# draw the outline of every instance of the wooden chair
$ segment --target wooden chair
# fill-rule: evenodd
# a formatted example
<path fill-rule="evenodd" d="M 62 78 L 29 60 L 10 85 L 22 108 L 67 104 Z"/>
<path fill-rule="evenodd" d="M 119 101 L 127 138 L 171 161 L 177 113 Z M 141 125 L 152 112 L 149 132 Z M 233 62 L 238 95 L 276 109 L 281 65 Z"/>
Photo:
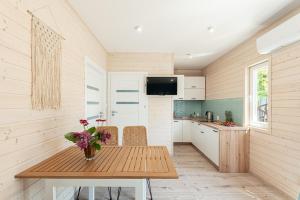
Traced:
<path fill-rule="evenodd" d="M 101 127 L 97 127 L 97 131 L 100 131 L 107 130 L 111 135 L 110 141 L 109 139 L 106 144 L 102 144 L 102 145 L 117 146 L 118 146 L 118 128 L 115 126 L 99 126 Z"/>
<path fill-rule="evenodd" d="M 147 132 L 145 127 L 143 126 L 126 126 L 128 127 L 124 127 L 123 132 L 123 143 L 122 141 L 123 146 L 146 146 L 148 145 L 147 138 Z M 147 180 L 147 184 L 150 196 L 150 199 L 153 200 L 151 187 L 150 180 L 151 179 L 145 179 Z"/>
<path fill-rule="evenodd" d="M 123 132 L 123 142 L 122 142 L 124 146 L 147 146 L 147 137 L 146 128 L 143 126 L 126 126 L 128 127 L 124 127 Z"/>
<path fill-rule="evenodd" d="M 101 145 L 116 146 L 118 146 L 118 128 L 115 126 L 100 126 L 95 129 L 98 131 L 100 131 L 107 130 L 111 135 L 110 141 L 109 139 L 106 143 L 107 144 L 102 143 Z M 112 200 L 111 187 L 106 188 L 108 189 L 109 195 L 109 200 Z M 75 199 L 79 200 L 79 198 L 81 187 L 79 187 L 79 192 L 78 190 L 77 198 Z M 121 190 L 119 186 L 118 191 L 118 195 L 119 197 L 120 193 Z"/>

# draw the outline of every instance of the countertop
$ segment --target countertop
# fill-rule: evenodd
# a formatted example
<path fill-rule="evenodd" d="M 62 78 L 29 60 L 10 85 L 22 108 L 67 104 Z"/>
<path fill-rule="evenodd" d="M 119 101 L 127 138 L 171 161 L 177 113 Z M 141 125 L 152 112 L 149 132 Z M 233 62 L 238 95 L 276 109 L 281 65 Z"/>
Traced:
<path fill-rule="evenodd" d="M 197 117 L 196 118 L 192 117 L 175 117 L 172 119 L 177 120 L 190 120 L 210 127 L 213 128 L 217 129 L 221 131 L 221 130 L 228 131 L 244 131 L 249 129 L 247 127 L 239 126 L 230 127 L 221 125 L 216 122 L 207 122 L 207 120 L 205 118 Z"/>

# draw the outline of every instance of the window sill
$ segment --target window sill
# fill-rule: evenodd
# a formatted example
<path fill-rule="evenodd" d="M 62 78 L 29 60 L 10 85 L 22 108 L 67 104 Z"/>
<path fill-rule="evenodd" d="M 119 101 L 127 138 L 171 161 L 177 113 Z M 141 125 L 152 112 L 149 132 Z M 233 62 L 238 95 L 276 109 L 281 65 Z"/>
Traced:
<path fill-rule="evenodd" d="M 252 124 L 248 127 L 250 128 L 251 131 L 251 129 L 257 132 L 264 134 L 269 134 L 268 127 L 268 125 L 260 125 L 256 124 Z"/>

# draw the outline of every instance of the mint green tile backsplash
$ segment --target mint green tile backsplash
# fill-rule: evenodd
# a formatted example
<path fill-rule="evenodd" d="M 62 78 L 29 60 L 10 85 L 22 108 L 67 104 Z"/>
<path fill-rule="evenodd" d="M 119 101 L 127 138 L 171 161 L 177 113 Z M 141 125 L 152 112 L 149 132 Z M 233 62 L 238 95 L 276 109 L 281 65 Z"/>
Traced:
<path fill-rule="evenodd" d="M 175 116 L 180 117 L 185 116 L 189 116 L 195 112 L 195 113 L 199 113 L 201 116 L 201 101 L 196 101 L 198 100 L 193 101 L 193 100 L 184 101 L 180 100 L 175 100 L 174 103 L 174 108 Z"/>
<path fill-rule="evenodd" d="M 214 120 L 216 120 L 216 116 L 220 116 L 220 120 L 224 121 L 225 119 L 225 111 L 231 111 L 233 116 L 233 121 L 238 124 L 241 125 L 243 124 L 244 112 L 244 98 L 232 98 L 228 99 L 210 100 L 203 101 L 201 105 L 202 116 L 205 116 L 206 111 L 210 111 L 213 112 L 214 118 Z"/>

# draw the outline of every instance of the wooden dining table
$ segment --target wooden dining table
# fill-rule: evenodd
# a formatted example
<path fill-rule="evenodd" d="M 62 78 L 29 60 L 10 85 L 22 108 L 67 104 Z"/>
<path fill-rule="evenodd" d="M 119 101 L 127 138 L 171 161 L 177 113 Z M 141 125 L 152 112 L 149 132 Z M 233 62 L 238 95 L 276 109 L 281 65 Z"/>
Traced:
<path fill-rule="evenodd" d="M 89 187 L 89 200 L 95 200 L 95 187 L 135 187 L 135 200 L 146 200 L 146 179 L 177 179 L 178 177 L 177 173 L 167 149 L 165 146 L 105 146 L 98 152 L 96 154 L 94 159 L 90 161 L 85 160 L 84 154 L 78 147 L 72 146 L 64 150 L 18 174 L 14 177 L 21 179 L 30 179 L 35 178 L 40 179 L 44 179 L 46 183 L 46 198 L 56 200 L 56 187 L 67 187 L 72 186 L 77 187 L 81 186 L 85 187 Z"/>

